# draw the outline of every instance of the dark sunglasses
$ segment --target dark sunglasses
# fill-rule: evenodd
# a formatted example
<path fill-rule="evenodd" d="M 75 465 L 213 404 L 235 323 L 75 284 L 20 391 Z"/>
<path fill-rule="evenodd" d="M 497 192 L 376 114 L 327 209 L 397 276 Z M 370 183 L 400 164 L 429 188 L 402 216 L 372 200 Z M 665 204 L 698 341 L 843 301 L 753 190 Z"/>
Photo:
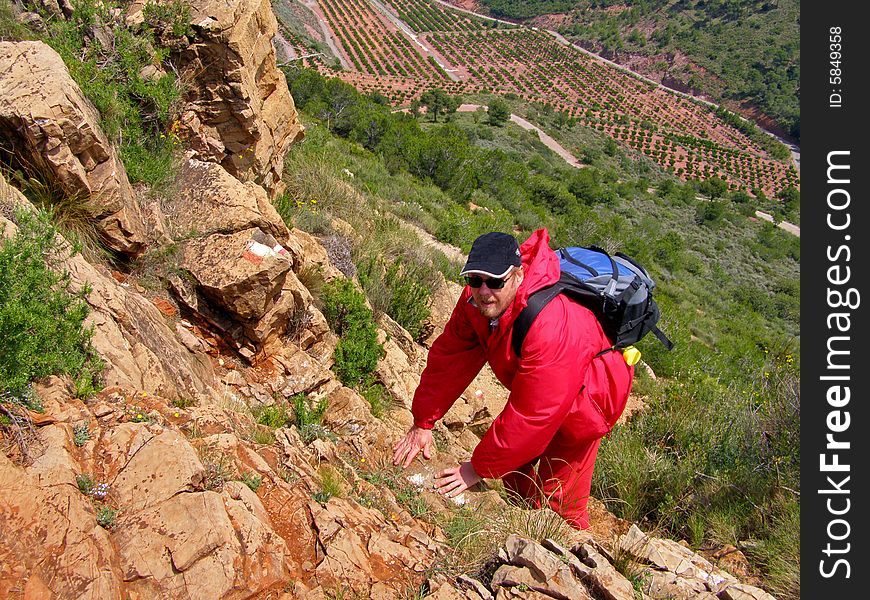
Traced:
<path fill-rule="evenodd" d="M 466 275 L 465 279 L 468 286 L 476 289 L 481 287 L 485 283 L 489 289 L 496 290 L 503 288 L 510 277 L 510 274 L 504 278 L 492 278 L 484 279 L 483 277 L 475 275 Z"/>

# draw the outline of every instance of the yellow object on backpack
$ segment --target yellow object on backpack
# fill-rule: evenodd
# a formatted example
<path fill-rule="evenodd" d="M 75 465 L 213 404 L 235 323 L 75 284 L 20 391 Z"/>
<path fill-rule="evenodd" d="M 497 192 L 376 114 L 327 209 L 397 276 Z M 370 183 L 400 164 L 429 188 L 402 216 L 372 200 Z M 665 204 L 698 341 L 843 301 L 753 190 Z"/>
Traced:
<path fill-rule="evenodd" d="M 633 366 L 638 363 L 641 357 L 641 352 L 637 348 L 633 346 L 628 346 L 623 351 L 623 356 L 625 361 L 629 366 Z"/>

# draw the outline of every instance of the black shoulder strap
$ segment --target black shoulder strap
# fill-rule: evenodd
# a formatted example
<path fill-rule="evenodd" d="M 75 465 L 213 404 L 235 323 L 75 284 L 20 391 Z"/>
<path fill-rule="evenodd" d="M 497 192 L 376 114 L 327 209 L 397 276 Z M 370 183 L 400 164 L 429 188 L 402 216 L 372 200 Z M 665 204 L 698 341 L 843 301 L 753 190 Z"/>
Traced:
<path fill-rule="evenodd" d="M 512 342 L 512 346 L 517 357 L 521 357 L 521 350 L 523 342 L 533 322 L 537 316 L 546 305 L 562 291 L 563 287 L 558 282 L 554 284 L 536 291 L 529 296 L 526 307 L 519 314 L 513 324 Z"/>

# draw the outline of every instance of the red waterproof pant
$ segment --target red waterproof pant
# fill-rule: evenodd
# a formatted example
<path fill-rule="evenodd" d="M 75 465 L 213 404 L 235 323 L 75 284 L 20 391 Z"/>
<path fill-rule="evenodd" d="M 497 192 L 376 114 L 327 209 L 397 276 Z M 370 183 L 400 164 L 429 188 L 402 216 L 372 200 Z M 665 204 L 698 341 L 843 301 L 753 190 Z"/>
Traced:
<path fill-rule="evenodd" d="M 591 488 L 591 482 L 600 439 L 586 440 L 579 442 L 575 439 L 568 440 L 557 434 L 539 458 L 502 477 L 506 489 L 528 503 L 534 508 L 540 508 L 542 501 L 547 502 L 552 510 L 563 517 L 568 524 L 577 529 L 585 529 L 589 527 L 589 516 L 587 506 Z"/>

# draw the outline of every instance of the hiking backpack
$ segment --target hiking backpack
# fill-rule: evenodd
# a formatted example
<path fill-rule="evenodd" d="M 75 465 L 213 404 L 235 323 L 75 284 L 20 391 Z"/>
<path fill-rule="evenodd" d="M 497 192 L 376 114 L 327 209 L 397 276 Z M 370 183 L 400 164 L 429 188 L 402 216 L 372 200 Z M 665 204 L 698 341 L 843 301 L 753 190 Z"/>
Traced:
<path fill-rule="evenodd" d="M 521 311 L 513 325 L 512 345 L 517 356 L 521 356 L 522 343 L 533 321 L 547 303 L 557 295 L 563 293 L 591 310 L 598 319 L 605 333 L 613 345 L 601 351 L 599 355 L 614 349 L 623 349 L 633 345 L 651 331 L 669 351 L 674 345 L 657 326 L 660 316 L 660 311 L 652 296 L 655 284 L 643 267 L 622 252 L 612 256 L 597 246 L 584 247 L 566 247 L 554 251 L 560 261 L 561 275 L 559 282 L 535 292 L 529 296 L 527 306 Z"/>

